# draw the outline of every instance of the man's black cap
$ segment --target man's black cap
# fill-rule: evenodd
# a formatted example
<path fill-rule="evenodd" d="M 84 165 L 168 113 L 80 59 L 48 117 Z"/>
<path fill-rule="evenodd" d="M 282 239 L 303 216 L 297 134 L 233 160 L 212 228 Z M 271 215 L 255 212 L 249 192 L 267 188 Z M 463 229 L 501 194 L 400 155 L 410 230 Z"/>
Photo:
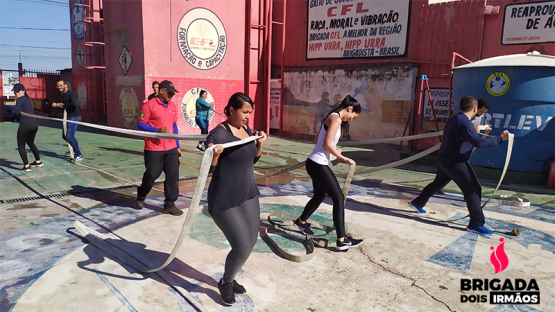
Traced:
<path fill-rule="evenodd" d="M 19 83 L 15 84 L 14 85 L 12 91 L 20 92 L 21 91 L 25 91 L 25 88 L 23 84 Z"/>
<path fill-rule="evenodd" d="M 171 81 L 165 80 L 159 83 L 159 89 L 164 89 L 164 88 L 169 92 L 179 93 L 174 87 L 173 83 Z"/>

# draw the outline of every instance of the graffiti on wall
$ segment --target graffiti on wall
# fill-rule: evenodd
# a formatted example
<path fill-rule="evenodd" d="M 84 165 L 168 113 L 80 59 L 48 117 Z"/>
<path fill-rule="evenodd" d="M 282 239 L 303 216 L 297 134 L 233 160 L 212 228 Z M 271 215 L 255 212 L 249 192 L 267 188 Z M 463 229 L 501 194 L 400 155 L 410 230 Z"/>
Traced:
<path fill-rule="evenodd" d="M 334 69 L 326 70 L 285 72 L 284 77 L 284 88 L 282 96 L 284 97 L 283 120 L 284 131 L 299 135 L 316 135 L 326 115 L 334 108 L 340 105 L 344 98 L 348 95 L 352 96 L 362 105 L 362 111 L 359 117 L 346 126 L 342 127 L 342 136 L 347 139 L 359 140 L 400 136 L 407 120 L 414 91 L 417 69 L 411 63 L 374 68 L 350 70 L 344 69 Z"/>
<path fill-rule="evenodd" d="M 361 1 L 357 3 L 348 3 L 348 1 L 312 0 L 308 1 L 307 45 L 307 60 L 314 59 L 369 58 L 377 58 L 405 56 L 407 52 L 407 46 L 411 0 L 367 1 Z"/>

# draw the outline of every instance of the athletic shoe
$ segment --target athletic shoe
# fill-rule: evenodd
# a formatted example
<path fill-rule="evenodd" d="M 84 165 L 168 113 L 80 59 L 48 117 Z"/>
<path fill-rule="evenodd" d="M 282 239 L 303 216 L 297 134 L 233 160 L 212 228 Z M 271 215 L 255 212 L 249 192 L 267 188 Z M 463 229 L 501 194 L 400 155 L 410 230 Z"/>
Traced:
<path fill-rule="evenodd" d="M 221 298 L 224 304 L 228 305 L 229 306 L 236 304 L 234 292 L 234 287 L 233 283 L 223 283 L 223 280 L 220 280 L 220 282 L 218 282 L 218 288 L 220 292 Z"/>
<path fill-rule="evenodd" d="M 303 224 L 300 223 L 299 218 L 294 221 L 294 223 L 295 227 L 300 230 L 303 234 L 308 235 L 312 235 L 315 233 L 309 228 L 311 227 L 310 223 L 306 222 Z"/>
<path fill-rule="evenodd" d="M 32 167 L 43 167 L 44 165 L 44 163 L 43 162 L 39 162 L 35 161 L 29 165 Z"/>
<path fill-rule="evenodd" d="M 82 161 L 83 160 L 83 156 L 81 155 L 77 156 L 75 158 L 76 163 L 78 161 Z"/>
<path fill-rule="evenodd" d="M 203 145 L 199 144 L 198 144 L 195 149 L 200 152 L 204 152 L 205 151 L 205 147 Z"/>
<path fill-rule="evenodd" d="M 410 207 L 414 208 L 419 214 L 424 214 L 427 212 L 424 209 L 417 206 L 416 205 L 413 200 L 408 203 Z"/>
<path fill-rule="evenodd" d="M 69 151 L 65 153 L 65 156 L 71 156 L 71 151 L 70 153 Z"/>
<path fill-rule="evenodd" d="M 338 250 L 345 250 L 349 248 L 352 248 L 357 247 L 362 244 L 363 240 L 356 239 L 345 236 L 344 240 L 345 241 L 341 242 L 338 240 L 337 239 L 336 245 Z"/>
<path fill-rule="evenodd" d="M 472 227 L 473 226 L 468 226 L 467 225 L 466 230 L 470 232 L 479 234 L 490 235 L 494 233 L 494 232 L 488 229 L 484 226 Z"/>
<path fill-rule="evenodd" d="M 445 195 L 445 192 L 442 190 L 438 190 L 440 191 L 436 192 L 436 194 L 441 195 Z"/>
<path fill-rule="evenodd" d="M 243 286 L 237 283 L 235 279 L 233 282 L 233 290 L 234 294 L 241 295 L 247 294 L 245 293 L 247 292 L 246 290 Z"/>
<path fill-rule="evenodd" d="M 163 209 L 163 213 L 166 214 L 170 214 L 175 216 L 179 216 L 183 214 L 183 212 L 176 207 L 175 206 L 171 206 L 173 207 L 165 208 Z"/>
<path fill-rule="evenodd" d="M 31 172 L 31 167 L 26 167 L 24 166 L 21 170 L 20 168 L 21 171 L 26 172 Z"/>
<path fill-rule="evenodd" d="M 140 197 L 138 194 L 136 200 L 136 205 L 137 209 L 143 209 L 144 207 L 144 202 L 146 198 L 147 197 Z"/>

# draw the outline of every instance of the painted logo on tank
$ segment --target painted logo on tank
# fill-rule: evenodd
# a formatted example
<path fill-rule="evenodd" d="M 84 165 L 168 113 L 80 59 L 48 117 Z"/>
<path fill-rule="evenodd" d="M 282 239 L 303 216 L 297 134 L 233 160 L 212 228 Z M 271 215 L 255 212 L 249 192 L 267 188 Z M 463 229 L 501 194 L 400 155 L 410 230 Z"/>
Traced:
<path fill-rule="evenodd" d="M 508 267 L 509 261 L 509 260 L 505 252 L 504 247 L 505 243 L 503 238 L 498 239 L 501 243 L 495 249 L 492 245 L 490 249 L 493 251 L 490 257 L 490 260 L 495 270 L 495 274 L 497 274 L 503 271 Z"/>
<path fill-rule="evenodd" d="M 510 80 L 508 76 L 504 73 L 500 72 L 495 72 L 489 76 L 486 83 L 486 88 L 489 94 L 495 96 L 500 96 L 504 94 L 509 90 L 510 86 Z"/>
<path fill-rule="evenodd" d="M 218 16 L 209 10 L 202 8 L 195 8 L 184 14 L 179 24 L 177 34 L 178 45 L 182 55 L 189 64 L 198 69 L 203 70 L 208 70 L 217 66 L 224 58 L 227 48 L 227 36 L 223 25 Z"/>

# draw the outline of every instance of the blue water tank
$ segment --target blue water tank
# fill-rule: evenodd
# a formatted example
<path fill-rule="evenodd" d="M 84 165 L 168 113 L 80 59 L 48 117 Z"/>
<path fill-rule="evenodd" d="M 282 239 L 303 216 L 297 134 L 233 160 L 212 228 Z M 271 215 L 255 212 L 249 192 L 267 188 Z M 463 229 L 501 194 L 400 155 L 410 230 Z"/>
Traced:
<path fill-rule="evenodd" d="M 555 86 L 555 57 L 534 53 L 502 56 L 486 59 L 454 68 L 453 81 L 453 88 L 454 114 L 459 113 L 459 104 L 462 97 L 468 95 L 489 100 L 491 108 L 484 116 L 486 124 L 492 125 L 491 135 L 496 135 L 505 130 L 515 134 L 515 140 L 509 170 L 527 172 L 547 172 L 549 161 L 555 159 Z M 503 169 L 507 148 L 507 142 L 494 147 L 480 148 L 475 150 L 470 159 L 471 164 L 490 168 Z"/>

